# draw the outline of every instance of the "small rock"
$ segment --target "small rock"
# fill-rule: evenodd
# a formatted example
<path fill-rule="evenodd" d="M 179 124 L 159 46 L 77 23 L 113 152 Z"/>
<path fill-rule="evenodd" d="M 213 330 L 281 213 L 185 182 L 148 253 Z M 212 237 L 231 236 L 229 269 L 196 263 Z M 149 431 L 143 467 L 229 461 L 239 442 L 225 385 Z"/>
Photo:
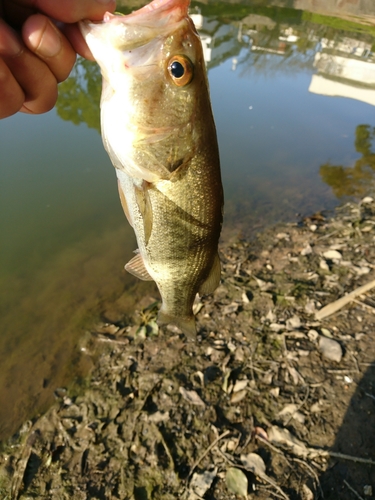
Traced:
<path fill-rule="evenodd" d="M 246 388 L 235 393 L 233 393 L 230 399 L 231 404 L 235 404 L 239 402 L 244 399 L 247 395 L 247 391 Z"/>
<path fill-rule="evenodd" d="M 294 315 L 286 321 L 286 326 L 289 331 L 297 329 L 301 327 L 301 321 L 299 317 L 295 315 Z"/>
<path fill-rule="evenodd" d="M 266 319 L 270 321 L 271 323 L 275 323 L 276 321 L 276 316 L 272 310 L 270 309 L 267 314 L 266 317 Z"/>
<path fill-rule="evenodd" d="M 300 254 L 303 256 L 309 255 L 312 254 L 313 251 L 311 246 L 312 245 L 308 244 L 301 250 Z"/>
<path fill-rule="evenodd" d="M 277 240 L 278 239 L 281 240 L 286 239 L 284 240 L 289 240 L 289 234 L 282 232 L 281 232 L 276 235 Z"/>
<path fill-rule="evenodd" d="M 244 389 L 248 384 L 248 379 L 241 379 L 243 380 L 238 380 L 234 385 L 233 389 L 233 393 L 239 392 L 240 391 Z"/>
<path fill-rule="evenodd" d="M 362 199 L 362 201 L 363 204 L 369 204 L 373 202 L 375 200 L 372 197 L 368 196 Z"/>
<path fill-rule="evenodd" d="M 325 271 L 329 271 L 329 267 L 326 261 L 327 260 L 321 259 L 319 265 L 320 269 L 324 270 Z"/>
<path fill-rule="evenodd" d="M 278 397 L 280 393 L 280 389 L 279 387 L 275 387 L 275 388 L 270 389 L 269 393 L 274 397 Z"/>
<path fill-rule="evenodd" d="M 318 413 L 322 411 L 322 407 L 320 403 L 318 402 L 313 404 L 312 405 L 310 408 L 310 412 L 313 413 Z"/>
<path fill-rule="evenodd" d="M 365 485 L 363 488 L 364 495 L 367 496 L 372 497 L 372 486 L 370 485 Z"/>
<path fill-rule="evenodd" d="M 320 335 L 319 342 L 319 349 L 325 358 L 340 363 L 343 354 L 341 346 L 338 342 L 332 339 Z"/>
<path fill-rule="evenodd" d="M 285 329 L 285 325 L 280 324 L 276 323 L 271 323 L 270 325 L 270 329 L 275 332 L 279 332 Z"/>
<path fill-rule="evenodd" d="M 324 251 L 323 255 L 325 259 L 332 260 L 341 260 L 342 258 L 342 254 L 336 250 L 329 250 L 325 252 Z"/>
<path fill-rule="evenodd" d="M 235 302 L 231 302 L 233 303 L 224 306 L 222 310 L 223 315 L 226 315 L 234 313 L 238 310 L 239 304 Z"/>
<path fill-rule="evenodd" d="M 311 342 L 315 342 L 318 338 L 319 337 L 319 333 L 316 330 L 312 329 L 308 331 L 308 337 Z"/>
<path fill-rule="evenodd" d="M 317 229 L 317 225 L 315 224 L 313 224 L 309 226 L 309 229 L 313 232 L 315 232 Z"/>
<path fill-rule="evenodd" d="M 314 314 L 316 311 L 315 301 L 313 300 L 308 300 L 306 303 L 305 308 L 305 312 L 308 314 Z"/>

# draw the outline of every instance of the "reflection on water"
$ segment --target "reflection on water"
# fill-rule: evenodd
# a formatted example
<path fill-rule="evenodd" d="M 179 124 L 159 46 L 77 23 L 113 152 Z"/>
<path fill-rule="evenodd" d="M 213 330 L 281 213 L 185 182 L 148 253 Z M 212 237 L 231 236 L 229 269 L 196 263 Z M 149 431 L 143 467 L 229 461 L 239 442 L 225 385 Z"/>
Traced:
<path fill-rule="evenodd" d="M 333 0 L 301 0 L 208 2 L 193 2 L 191 11 L 203 41 L 221 153 L 223 178 L 226 197 L 224 238 L 241 232 L 247 235 L 277 220 L 293 220 L 297 213 L 306 214 L 336 205 L 340 197 L 366 195 L 373 184 L 375 165 L 374 141 L 375 69 L 375 7 L 372 0 L 337 1 Z M 114 171 L 102 147 L 99 135 L 99 99 L 101 80 L 98 66 L 80 59 L 70 78 L 60 86 L 60 97 L 55 111 L 41 117 L 17 116 L 0 122 L 0 226 L 2 237 L 0 248 L 0 314 L 1 319 L 0 360 L 2 368 L 0 375 L 0 439 L 14 431 L 24 419 L 49 403 L 54 387 L 66 383 L 79 371 L 78 354 L 79 340 L 94 319 L 106 316 L 115 321 L 130 312 L 145 289 L 155 291 L 151 284 L 138 283 L 123 271 L 123 264 L 128 261 L 135 247 L 133 232 L 125 220 L 118 200 Z M 145 3 L 137 0 L 127 0 L 124 12 Z"/>
<path fill-rule="evenodd" d="M 354 162 L 354 166 L 350 167 L 338 166 L 327 163 L 320 167 L 320 174 L 322 178 L 332 189 L 335 195 L 339 198 L 350 196 L 362 197 L 369 192 L 369 189 L 374 186 L 375 163 L 375 152 L 373 148 L 375 140 L 375 128 L 368 125 L 358 125 L 356 129 L 355 150 L 363 156 Z"/>

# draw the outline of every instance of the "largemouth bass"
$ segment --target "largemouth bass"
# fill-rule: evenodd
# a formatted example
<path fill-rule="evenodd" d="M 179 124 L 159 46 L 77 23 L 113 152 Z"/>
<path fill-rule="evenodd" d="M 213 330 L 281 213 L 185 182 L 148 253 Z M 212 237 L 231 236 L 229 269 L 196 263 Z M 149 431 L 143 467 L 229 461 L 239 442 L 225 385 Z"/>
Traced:
<path fill-rule="evenodd" d="M 101 127 L 104 146 L 116 168 L 121 202 L 128 221 L 134 229 L 139 249 L 124 269 L 141 279 L 155 281 L 162 297 L 162 304 L 158 316 L 158 325 L 175 324 L 188 336 L 196 332 L 195 320 L 192 309 L 196 294 L 211 294 L 220 282 L 220 263 L 218 255 L 218 244 L 222 221 L 223 197 L 216 132 L 210 103 L 205 65 L 200 39 L 188 14 L 189 0 L 153 0 L 150 4 L 128 15 L 106 14 L 100 23 L 82 22 L 80 26 L 83 35 L 102 71 L 103 83 L 101 102 Z"/>

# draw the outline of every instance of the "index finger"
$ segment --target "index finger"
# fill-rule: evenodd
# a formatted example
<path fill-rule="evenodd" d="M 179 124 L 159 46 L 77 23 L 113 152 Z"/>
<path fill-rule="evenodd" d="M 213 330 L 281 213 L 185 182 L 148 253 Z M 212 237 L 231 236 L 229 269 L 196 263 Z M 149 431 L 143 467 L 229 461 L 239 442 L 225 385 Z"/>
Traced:
<path fill-rule="evenodd" d="M 13 3 L 23 8 L 30 8 L 43 13 L 59 21 L 66 23 L 74 23 L 83 19 L 89 19 L 94 21 L 102 19 L 105 12 L 108 11 L 114 11 L 116 4 L 115 0 L 66 0 L 62 1 L 50 0 L 14 0 Z"/>

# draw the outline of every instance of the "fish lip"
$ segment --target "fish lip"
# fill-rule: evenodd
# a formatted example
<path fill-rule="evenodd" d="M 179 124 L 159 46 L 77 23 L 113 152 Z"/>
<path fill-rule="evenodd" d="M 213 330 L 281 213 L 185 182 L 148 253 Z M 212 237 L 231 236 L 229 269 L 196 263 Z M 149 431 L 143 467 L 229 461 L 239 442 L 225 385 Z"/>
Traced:
<path fill-rule="evenodd" d="M 79 26 L 81 33 L 85 36 L 89 30 L 94 28 L 96 26 L 120 21 L 120 22 L 132 24 L 143 24 L 155 20 L 156 17 L 162 18 L 166 16 L 168 23 L 176 23 L 188 16 L 188 9 L 190 4 L 190 0 L 153 0 L 152 2 L 126 15 L 118 14 L 113 14 L 109 12 L 105 13 L 102 21 L 95 22 L 88 20 L 79 21 Z"/>
<path fill-rule="evenodd" d="M 130 20 L 144 15 L 151 14 L 152 17 L 154 17 L 156 13 L 160 15 L 169 13 L 173 12 L 176 17 L 180 14 L 180 18 L 173 21 L 181 20 L 182 18 L 187 16 L 190 0 L 153 0 L 152 2 L 126 16 Z"/>

